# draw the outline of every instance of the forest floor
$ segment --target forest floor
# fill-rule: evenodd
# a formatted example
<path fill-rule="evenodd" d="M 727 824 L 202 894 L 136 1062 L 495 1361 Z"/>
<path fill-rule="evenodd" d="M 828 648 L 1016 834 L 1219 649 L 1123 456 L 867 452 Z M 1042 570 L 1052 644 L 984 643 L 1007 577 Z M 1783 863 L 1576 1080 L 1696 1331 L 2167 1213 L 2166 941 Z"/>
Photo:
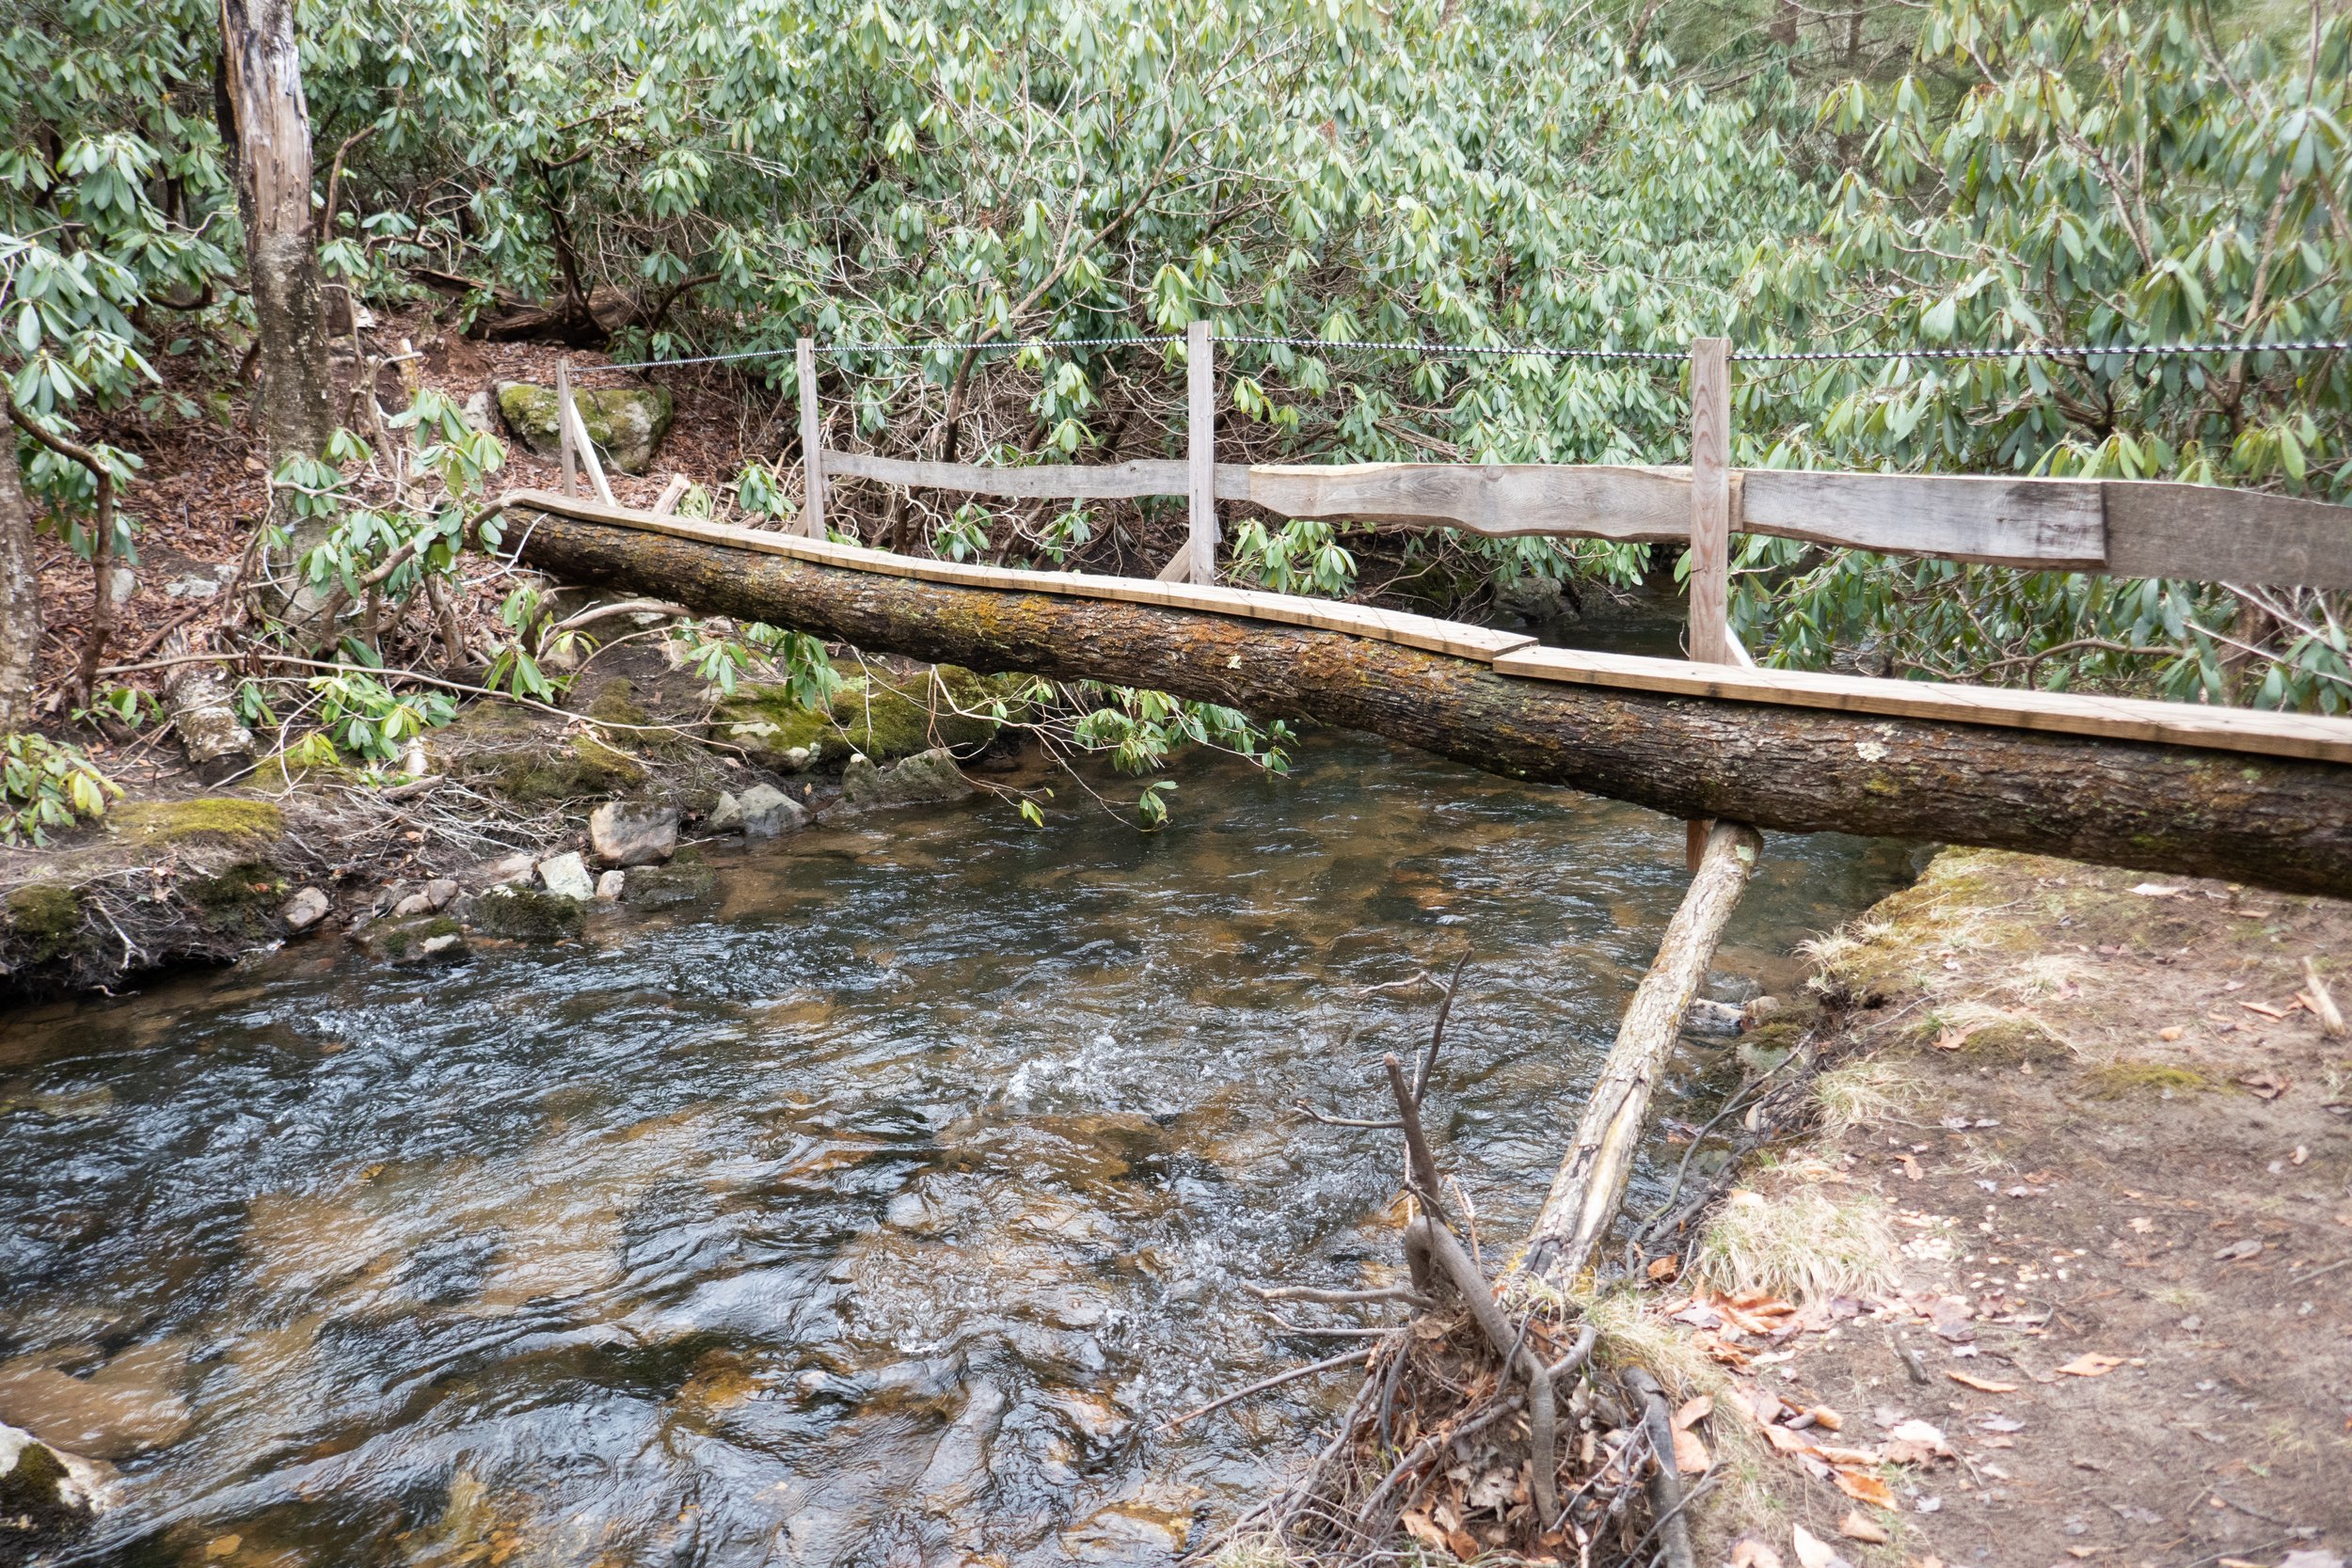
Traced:
<path fill-rule="evenodd" d="M 2128 1565 L 2330 1568 L 2352 1544 L 2352 1039 L 2327 1037 L 2308 1002 L 2307 957 L 2342 996 L 2352 984 L 2352 904 L 1989 852 L 1946 851 L 1920 880 L 1819 947 L 1825 1130 L 1742 1179 L 1772 1208 L 1807 1188 L 1882 1234 L 1890 1284 L 1812 1314 L 1765 1354 L 1733 1352 L 1739 1400 L 1769 1387 L 1767 1445 L 1741 1446 L 1708 1531 L 1733 1564 Z M 1891 1509 L 1856 1507 L 1873 1479 L 1843 1460 L 1872 1456 Z M 1792 1431 L 1789 1414 L 1818 1408 L 1830 1414 Z M 1785 1237 L 1794 1259 L 1819 1238 Z"/>

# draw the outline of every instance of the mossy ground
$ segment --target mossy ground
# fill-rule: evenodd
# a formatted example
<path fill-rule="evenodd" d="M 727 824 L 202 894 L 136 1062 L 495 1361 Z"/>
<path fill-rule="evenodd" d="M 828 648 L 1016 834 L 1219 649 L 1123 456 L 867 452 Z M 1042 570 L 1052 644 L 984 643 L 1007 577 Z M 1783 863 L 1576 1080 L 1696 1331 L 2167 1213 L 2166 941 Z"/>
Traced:
<path fill-rule="evenodd" d="M 201 843 L 253 848 L 281 837 L 288 831 L 284 812 L 271 801 L 231 795 L 216 795 L 179 800 L 135 800 L 119 803 L 106 818 L 116 833 L 129 844 L 148 847 Z"/>
<path fill-rule="evenodd" d="M 472 916 L 474 925 L 486 935 L 523 942 L 550 942 L 579 936 L 585 927 L 585 908 L 572 899 L 540 890 L 519 887 L 492 889 L 476 899 Z"/>

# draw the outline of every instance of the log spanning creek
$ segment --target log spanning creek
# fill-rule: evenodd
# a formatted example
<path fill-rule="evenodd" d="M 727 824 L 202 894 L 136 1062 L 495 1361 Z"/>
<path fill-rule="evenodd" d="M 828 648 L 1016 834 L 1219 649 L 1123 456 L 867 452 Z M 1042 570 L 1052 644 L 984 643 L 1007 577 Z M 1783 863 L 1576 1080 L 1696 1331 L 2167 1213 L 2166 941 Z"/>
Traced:
<path fill-rule="evenodd" d="M 584 942 L 425 973 L 373 968 L 316 943 L 105 1001 L 0 1016 L 0 1417 L 122 1467 L 122 1501 L 69 1561 L 188 1564 L 1164 1563 L 1301 1457 L 1354 1384 L 1343 1372 L 1295 1384 L 1169 1432 L 1168 1418 L 1334 1346 L 1279 1331 L 1243 1282 L 1358 1287 L 1399 1270 L 1394 1135 L 1309 1123 L 1292 1105 L 1383 1117 L 1379 1054 L 1425 1038 L 1438 989 L 1415 978 L 1473 950 L 1430 1100 L 1433 1136 L 1489 1241 L 1524 1234 L 1629 996 L 1686 882 L 1683 825 L 1626 804 L 1499 779 L 1359 736 L 1315 734 L 1282 779 L 1203 756 L 1178 767 L 1177 821 L 1155 836 L 1074 808 L 1037 833 L 1000 805 L 915 809 L 825 826 L 723 861 L 714 899 L 683 911 L 599 914 Z M 1791 948 L 1907 879 L 1901 845 L 1775 835 L 1717 959 L 1710 995 L 1732 998 L 1797 981 Z M 1722 1050 L 1687 1045 L 1661 1104 L 1665 1119 L 1693 1118 Z M 1293 1306 L 1295 1321 L 1375 1321 L 1396 1309 Z M 1632 1203 L 1658 1202 L 1662 1172 L 1645 1166 Z"/>

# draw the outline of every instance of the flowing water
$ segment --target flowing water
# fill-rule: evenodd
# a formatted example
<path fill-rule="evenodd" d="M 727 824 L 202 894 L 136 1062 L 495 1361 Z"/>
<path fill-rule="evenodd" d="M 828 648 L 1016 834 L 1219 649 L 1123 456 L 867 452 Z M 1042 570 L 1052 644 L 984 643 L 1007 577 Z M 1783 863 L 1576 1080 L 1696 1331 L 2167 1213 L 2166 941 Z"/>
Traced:
<path fill-rule="evenodd" d="M 1684 884 L 1682 827 L 1629 806 L 1488 777 L 1357 736 L 1309 738 L 1288 780 L 1202 758 L 1178 768 L 1177 822 L 1152 837 L 1075 808 L 1038 833 L 989 805 L 908 811 L 815 830 L 729 862 L 714 907 L 600 916 L 582 944 L 495 952 L 433 974 L 367 967 L 319 942 L 129 998 L 0 1014 L 0 1416 L 121 1464 L 126 1497 L 84 1561 L 346 1565 L 1160 1562 L 1298 1457 L 1351 1385 L 1344 1373 L 1298 1384 L 1168 1433 L 1168 1417 L 1334 1346 L 1276 1329 L 1242 1282 L 1375 1284 L 1396 1268 L 1393 1135 L 1307 1123 L 1293 1104 L 1377 1117 L 1379 1057 L 1425 1037 L 1437 991 L 1417 977 L 1473 952 L 1431 1099 L 1439 1157 L 1470 1196 L 1490 1252 L 1527 1224 L 1609 1038 Z M 1899 847 L 1778 836 L 1719 958 L 1715 995 L 1790 984 L 1792 942 L 1851 913 L 1906 875 Z M 1692 1048 L 1677 1066 L 1687 1094 L 1721 1053 Z"/>

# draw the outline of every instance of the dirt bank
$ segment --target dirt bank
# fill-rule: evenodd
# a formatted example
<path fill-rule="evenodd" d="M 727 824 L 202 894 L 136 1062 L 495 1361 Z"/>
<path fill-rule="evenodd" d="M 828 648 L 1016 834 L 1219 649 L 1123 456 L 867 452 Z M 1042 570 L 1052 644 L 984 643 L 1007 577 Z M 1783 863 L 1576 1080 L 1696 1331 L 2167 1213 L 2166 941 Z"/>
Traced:
<path fill-rule="evenodd" d="M 1819 946 L 1818 1014 L 1796 1031 L 1826 1070 L 1810 1090 L 1820 1131 L 1751 1166 L 1694 1253 L 1701 1288 L 1655 1287 L 1653 1312 L 1676 1317 L 1727 1375 L 1704 1433 L 1730 1422 L 1708 1520 L 1718 1561 L 1915 1564 L 2331 1564 L 2352 1538 L 2352 1040 L 2324 1034 L 2302 964 L 2352 993 L 2352 906 L 2002 854 L 1946 852 L 1922 880 Z"/>

